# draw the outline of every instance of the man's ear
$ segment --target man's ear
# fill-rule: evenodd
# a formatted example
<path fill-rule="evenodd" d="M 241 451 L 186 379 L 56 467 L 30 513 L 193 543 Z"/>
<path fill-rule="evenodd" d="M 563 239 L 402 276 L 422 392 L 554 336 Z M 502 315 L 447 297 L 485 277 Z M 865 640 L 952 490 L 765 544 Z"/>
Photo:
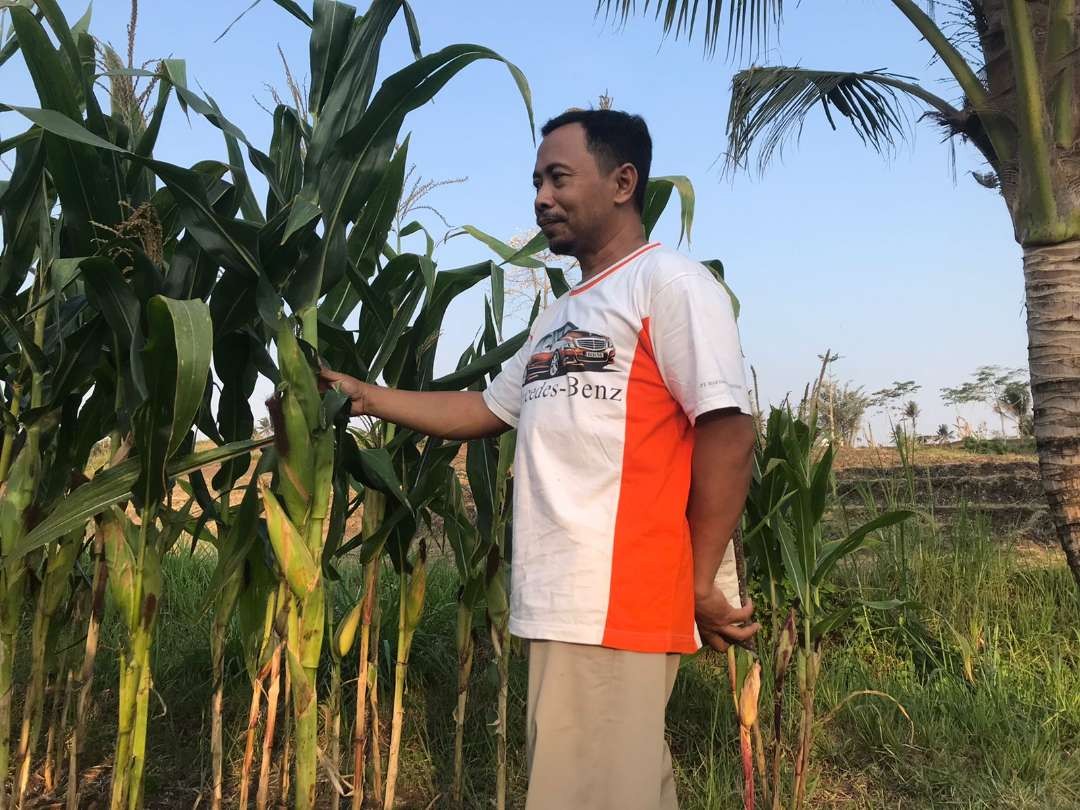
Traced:
<path fill-rule="evenodd" d="M 633 203 L 639 175 L 636 167 L 631 163 L 624 163 L 615 169 L 613 175 L 616 186 L 615 203 L 620 204 Z"/>

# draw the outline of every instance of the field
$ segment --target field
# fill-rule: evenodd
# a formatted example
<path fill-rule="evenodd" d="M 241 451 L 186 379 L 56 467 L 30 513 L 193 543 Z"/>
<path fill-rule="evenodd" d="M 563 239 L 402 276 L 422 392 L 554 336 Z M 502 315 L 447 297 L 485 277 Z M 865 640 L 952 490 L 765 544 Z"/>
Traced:
<path fill-rule="evenodd" d="M 974 495 L 998 496 L 1011 485 L 1016 504 L 1027 503 L 1031 457 L 980 457 L 926 449 L 916 460 L 916 494 L 934 491 L 940 503 L 923 501 L 921 522 L 865 553 L 847 568 L 833 600 L 906 594 L 914 603 L 905 613 L 867 614 L 827 647 L 817 706 L 825 720 L 818 733 L 808 803 L 813 808 L 1068 808 L 1080 806 L 1080 599 L 1056 548 L 995 527 L 991 506 Z M 209 619 L 199 611 L 215 561 L 201 552 L 167 558 L 164 612 L 153 662 L 155 693 L 146 793 L 151 808 L 191 808 L 205 803 L 210 773 L 207 708 L 211 691 L 208 646 Z M 452 760 L 455 655 L 454 640 L 456 574 L 448 562 L 433 564 L 427 604 L 414 646 L 407 700 L 401 807 L 446 807 Z M 669 735 L 677 767 L 681 805 L 690 810 L 741 807 L 736 728 L 723 660 L 703 653 L 686 661 L 669 708 Z M 495 739 L 490 729 L 497 683 L 489 644 L 481 644 L 474 673 L 466 742 L 467 807 L 488 808 L 494 782 Z M 902 497 L 908 482 L 887 451 L 846 450 L 838 466 L 838 489 L 845 504 L 858 511 L 870 492 L 881 500 Z M 105 653 L 100 660 L 92 739 L 84 762 L 96 763 L 83 806 L 98 807 L 107 789 L 115 707 L 116 657 Z M 234 797 L 249 695 L 239 644 L 231 639 L 226 662 L 227 787 Z M 525 662 L 521 645 L 515 651 L 510 684 L 510 807 L 523 807 Z M 395 615 L 384 607 L 381 672 L 384 744 L 389 735 L 389 705 Z M 335 596 L 342 611 L 359 586 L 359 567 L 346 565 Z M 393 577 L 385 576 L 384 606 L 396 605 Z M 109 621 L 104 649 L 118 647 L 118 627 Z M 58 799 L 39 794 L 33 807 L 60 807 Z M 345 673 L 355 673 L 355 652 L 345 663 Z M 766 687 L 763 706 L 773 700 Z"/>

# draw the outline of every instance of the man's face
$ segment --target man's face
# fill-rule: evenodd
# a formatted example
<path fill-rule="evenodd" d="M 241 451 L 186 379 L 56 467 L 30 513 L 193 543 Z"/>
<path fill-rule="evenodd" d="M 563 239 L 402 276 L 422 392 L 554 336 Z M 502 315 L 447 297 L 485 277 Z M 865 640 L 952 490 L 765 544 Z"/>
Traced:
<path fill-rule="evenodd" d="M 560 127 L 544 137 L 539 147 L 532 181 L 536 190 L 534 205 L 537 223 L 549 241 L 550 249 L 556 254 L 577 256 L 596 243 L 605 232 L 616 211 L 616 199 L 619 193 L 618 184 L 613 177 L 616 173 L 602 171 L 594 155 L 588 150 L 585 128 L 580 124 L 575 123 Z"/>

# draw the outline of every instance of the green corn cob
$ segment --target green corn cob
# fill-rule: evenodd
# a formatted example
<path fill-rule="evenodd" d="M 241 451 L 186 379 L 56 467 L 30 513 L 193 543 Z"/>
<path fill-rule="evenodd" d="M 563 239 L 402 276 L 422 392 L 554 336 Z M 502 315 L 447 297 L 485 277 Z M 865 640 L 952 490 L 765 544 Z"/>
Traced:
<path fill-rule="evenodd" d="M 275 553 L 290 588 L 299 600 L 306 600 L 315 590 L 319 581 L 320 571 L 304 544 L 298 531 L 285 513 L 277 499 L 267 487 L 261 486 L 264 503 L 266 508 L 267 530 Z"/>

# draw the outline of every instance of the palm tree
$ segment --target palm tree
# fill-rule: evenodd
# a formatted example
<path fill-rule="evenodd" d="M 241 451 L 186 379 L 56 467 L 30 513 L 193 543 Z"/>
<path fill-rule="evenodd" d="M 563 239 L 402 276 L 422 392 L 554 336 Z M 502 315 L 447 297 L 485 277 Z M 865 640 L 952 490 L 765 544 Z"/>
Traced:
<path fill-rule="evenodd" d="M 939 444 L 947 444 L 953 439 L 953 432 L 948 424 L 943 423 L 939 425 L 935 434 L 935 438 Z"/>
<path fill-rule="evenodd" d="M 727 153 L 730 167 L 745 167 L 755 151 L 757 166 L 765 167 L 785 142 L 797 137 L 810 114 L 819 108 L 834 129 L 843 120 L 873 150 L 887 152 L 908 134 L 905 111 L 913 104 L 948 135 L 974 145 L 989 167 L 975 179 L 1001 193 L 1012 220 L 1015 239 L 1023 249 L 1034 426 L 1042 478 L 1059 539 L 1078 585 L 1080 580 L 1080 433 L 1074 426 L 1080 422 L 1080 332 L 1073 325 L 1080 302 L 1080 77 L 1076 64 L 1080 15 L 1076 0 L 951 0 L 948 35 L 933 17 L 934 0 L 890 0 L 897 11 L 947 69 L 955 83 L 952 102 L 911 79 L 884 71 L 844 72 L 785 66 L 751 67 L 736 73 L 727 121 Z M 634 13 L 653 14 L 666 32 L 690 38 L 701 33 L 707 51 L 714 51 L 725 28 L 729 49 L 755 51 L 779 23 L 784 0 L 656 0 L 598 0 L 597 11 L 625 18 Z"/>
<path fill-rule="evenodd" d="M 914 440 L 918 442 L 917 419 L 921 412 L 920 408 L 915 400 L 910 400 L 905 403 L 900 412 L 902 417 L 910 421 L 912 426 L 912 435 Z"/>

